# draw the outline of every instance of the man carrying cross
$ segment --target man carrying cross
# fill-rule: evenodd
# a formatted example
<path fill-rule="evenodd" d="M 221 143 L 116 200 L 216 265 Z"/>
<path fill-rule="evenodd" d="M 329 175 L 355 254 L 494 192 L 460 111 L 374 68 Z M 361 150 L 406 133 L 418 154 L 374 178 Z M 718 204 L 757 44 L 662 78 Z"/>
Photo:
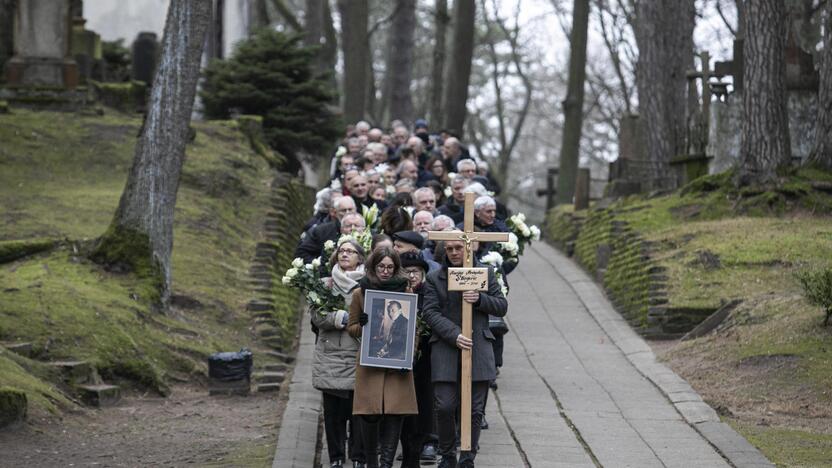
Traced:
<path fill-rule="evenodd" d="M 445 257 L 441 269 L 429 274 L 426 281 L 423 314 L 424 321 L 431 327 L 431 368 L 439 436 L 439 451 L 442 457 L 439 468 L 453 468 L 457 466 L 455 451 L 457 407 L 460 409 L 460 467 L 473 467 L 489 381 L 496 379 L 496 367 L 491 343 L 495 338 L 489 328 L 488 314 L 503 317 L 507 311 L 507 302 L 491 268 L 487 272 L 488 281 L 485 290 L 449 291 L 449 267 L 472 267 L 476 241 L 507 241 L 507 235 L 502 233 L 473 233 L 473 194 L 466 194 L 465 207 L 465 232 L 459 231 L 431 232 L 428 238 L 445 241 Z"/>

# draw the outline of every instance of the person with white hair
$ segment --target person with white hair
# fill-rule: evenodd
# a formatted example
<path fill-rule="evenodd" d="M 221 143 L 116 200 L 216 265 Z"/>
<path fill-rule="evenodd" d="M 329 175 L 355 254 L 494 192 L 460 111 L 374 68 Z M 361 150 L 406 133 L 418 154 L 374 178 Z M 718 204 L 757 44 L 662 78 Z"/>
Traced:
<path fill-rule="evenodd" d="M 360 136 L 366 136 L 370 130 L 371 129 L 371 125 L 367 122 L 362 120 L 363 121 L 360 121 L 356 124 L 355 129 L 356 133 Z"/>
<path fill-rule="evenodd" d="M 431 229 L 434 219 L 433 214 L 429 211 L 418 211 L 414 213 L 413 220 L 413 230 L 421 235 L 427 241 L 428 233 Z"/>
<path fill-rule="evenodd" d="M 497 204 L 494 198 L 486 194 L 478 196 L 474 202 L 474 224 L 477 229 L 482 232 L 511 232 L 507 225 L 496 217 L 497 208 Z M 457 223 L 457 228 L 461 228 L 461 223 Z M 476 183 L 470 185 L 481 185 Z M 469 190 L 470 186 L 465 190 Z"/>
<path fill-rule="evenodd" d="M 477 164 L 474 160 L 468 159 L 462 159 L 456 164 L 457 173 L 467 178 L 468 179 L 472 179 L 477 173 Z"/>
<path fill-rule="evenodd" d="M 415 162 L 408 160 L 404 160 L 398 167 L 398 176 L 399 180 L 406 179 L 410 180 L 414 185 L 417 183 L 418 177 L 418 168 Z"/>
<path fill-rule="evenodd" d="M 334 211 L 331 210 L 333 201 L 342 195 L 341 193 L 328 187 L 316 192 L 316 201 L 314 205 L 314 214 L 307 222 L 304 227 L 302 236 L 305 236 L 309 230 L 322 223 L 336 219 Z"/>
<path fill-rule="evenodd" d="M 455 224 L 453 220 L 449 216 L 443 215 L 437 215 L 431 219 L 433 219 L 429 228 L 428 231 L 442 231 L 454 228 Z M 424 247 L 422 251 L 423 258 L 435 261 L 436 241 L 430 240 L 426 238 Z M 416 217 L 414 217 L 414 227 L 416 222 Z M 417 212 L 416 215 L 417 215 L 424 212 Z M 427 236 L 426 232 L 425 236 Z"/>
<path fill-rule="evenodd" d="M 333 201 L 331 212 L 334 211 L 335 219 L 331 221 L 319 224 L 308 232 L 301 241 L 294 252 L 293 258 L 302 258 L 305 263 L 309 263 L 320 256 L 324 245 L 327 240 L 337 241 L 340 237 L 341 233 L 341 222 L 345 216 L 352 213 L 356 213 L 356 205 L 352 197 L 347 196 L 343 196 Z"/>
<path fill-rule="evenodd" d="M 423 187 L 416 190 L 412 193 L 412 196 L 416 211 L 426 211 L 432 214 L 436 214 L 436 196 L 432 188 Z"/>

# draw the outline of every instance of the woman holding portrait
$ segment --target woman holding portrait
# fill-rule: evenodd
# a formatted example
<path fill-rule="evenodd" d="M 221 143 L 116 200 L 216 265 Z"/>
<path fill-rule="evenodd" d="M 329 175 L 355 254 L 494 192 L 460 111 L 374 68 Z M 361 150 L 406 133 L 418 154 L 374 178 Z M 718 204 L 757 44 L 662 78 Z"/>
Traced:
<path fill-rule="evenodd" d="M 381 467 L 386 468 L 392 467 L 404 416 L 418 413 L 412 371 L 363 366 L 358 365 L 355 374 L 355 393 L 353 403 L 353 414 L 362 415 L 365 453 L 367 468 Z M 381 247 L 374 250 L 365 264 L 365 277 L 359 280 L 359 287 L 354 290 L 350 308 L 348 327 L 350 335 L 359 339 L 370 317 L 364 312 L 364 291 L 369 290 L 378 290 L 390 292 L 410 292 L 407 279 L 403 274 L 399 256 L 393 249 Z"/>

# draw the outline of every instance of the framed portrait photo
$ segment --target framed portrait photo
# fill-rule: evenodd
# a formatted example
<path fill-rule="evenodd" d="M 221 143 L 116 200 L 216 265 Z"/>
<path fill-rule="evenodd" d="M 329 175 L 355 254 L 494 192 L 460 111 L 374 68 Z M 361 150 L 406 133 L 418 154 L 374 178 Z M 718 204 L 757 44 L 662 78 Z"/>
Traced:
<path fill-rule="evenodd" d="M 401 369 L 412 369 L 415 340 L 418 295 L 414 294 L 373 290 L 366 290 L 364 300 L 364 312 L 368 317 L 368 323 L 363 326 L 361 344 L 360 365 L 365 366 Z"/>

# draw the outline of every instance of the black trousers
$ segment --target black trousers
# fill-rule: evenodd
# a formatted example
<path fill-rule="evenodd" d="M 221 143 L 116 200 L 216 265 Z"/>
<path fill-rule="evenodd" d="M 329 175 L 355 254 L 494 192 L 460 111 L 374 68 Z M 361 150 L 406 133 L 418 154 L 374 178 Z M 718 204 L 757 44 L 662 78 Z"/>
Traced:
<path fill-rule="evenodd" d="M 349 458 L 354 461 L 365 461 L 363 441 L 361 434 L 361 419 L 352 415 L 353 397 L 353 392 L 349 392 L 349 398 L 342 398 L 323 391 L 324 426 L 330 463 L 336 460 L 346 461 L 345 447 L 348 443 Z M 347 428 L 349 422 L 349 439 Z"/>
<path fill-rule="evenodd" d="M 459 406 L 460 387 L 458 382 L 434 382 L 435 409 L 438 416 L 439 453 L 443 456 L 455 456 L 456 431 L 456 417 Z M 467 460 L 473 461 L 476 455 L 476 450 L 480 434 L 480 427 L 484 412 L 485 402 L 488 391 L 488 381 L 474 381 L 472 385 L 472 415 L 471 438 L 472 450 L 461 452 L 459 459 L 460 463 Z"/>
<path fill-rule="evenodd" d="M 413 368 L 415 393 L 417 398 L 418 414 L 405 417 L 402 429 L 401 438 L 403 449 L 403 459 L 406 463 L 410 457 L 418 458 L 425 443 L 438 441 L 435 430 L 433 385 L 431 381 L 430 352 L 430 345 L 420 346 L 421 355 L 415 363 Z"/>

